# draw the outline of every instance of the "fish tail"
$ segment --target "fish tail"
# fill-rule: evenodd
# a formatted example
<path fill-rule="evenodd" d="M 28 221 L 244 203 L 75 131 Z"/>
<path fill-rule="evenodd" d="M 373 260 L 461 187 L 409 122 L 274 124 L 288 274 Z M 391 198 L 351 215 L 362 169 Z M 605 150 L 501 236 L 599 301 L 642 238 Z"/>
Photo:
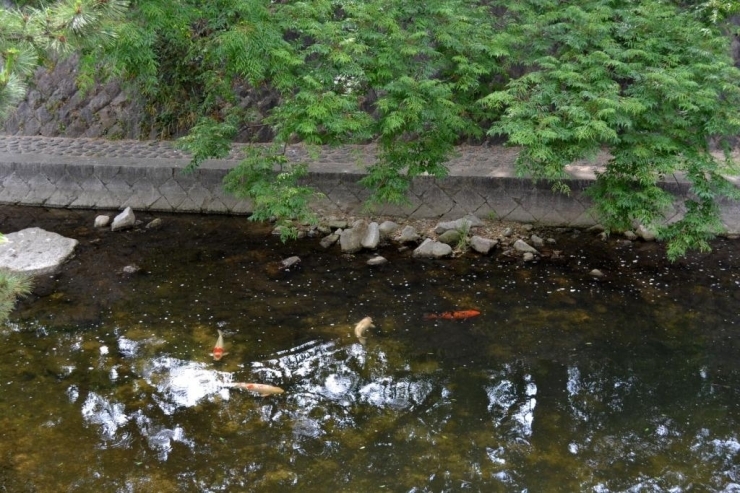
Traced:
<path fill-rule="evenodd" d="M 221 330 L 219 329 L 217 329 L 217 331 L 219 335 L 219 336 L 223 336 L 223 334 Z"/>

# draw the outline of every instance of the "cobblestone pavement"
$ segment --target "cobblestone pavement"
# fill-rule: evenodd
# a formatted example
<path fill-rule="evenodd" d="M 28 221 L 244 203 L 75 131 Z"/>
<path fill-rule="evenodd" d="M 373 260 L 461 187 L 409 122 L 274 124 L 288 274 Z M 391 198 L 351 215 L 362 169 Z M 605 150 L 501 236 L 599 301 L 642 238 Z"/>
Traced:
<path fill-rule="evenodd" d="M 170 141 L 138 141 L 124 140 L 112 141 L 89 138 L 72 138 L 0 135 L 0 154 L 19 156 L 48 155 L 63 157 L 99 158 L 160 159 L 189 160 L 191 155 L 176 147 L 175 143 Z M 302 145 L 294 145 L 286 147 L 286 153 L 291 160 L 307 160 L 310 164 L 310 170 L 318 172 L 361 172 L 362 166 L 372 163 L 375 158 L 376 149 L 374 145 L 351 145 L 333 148 L 329 147 L 310 149 Z M 513 166 L 518 150 L 501 146 L 487 146 L 460 146 L 448 164 L 451 176 L 514 176 Z M 245 144 L 235 144 L 229 156 L 218 161 L 232 162 L 240 160 L 244 155 Z M 572 170 L 590 171 L 595 168 L 595 164 L 585 164 Z"/>
<path fill-rule="evenodd" d="M 110 157 L 187 159 L 188 155 L 174 147 L 173 143 L 161 141 L 109 141 L 100 139 L 84 138 L 65 138 L 45 137 L 11 136 L 0 135 L 0 153 L 22 155 L 34 155 L 45 154 L 70 157 Z"/>
<path fill-rule="evenodd" d="M 8 156 L 25 157 L 44 155 L 69 158 L 129 159 L 137 161 L 139 166 L 147 163 L 142 160 L 157 159 L 174 160 L 178 162 L 188 162 L 191 158 L 190 154 L 178 148 L 173 141 L 106 140 L 102 139 L 4 135 L 0 134 L 0 154 L 7 160 Z M 447 164 L 450 176 L 509 177 L 517 176 L 513 166 L 519 151 L 515 148 L 484 145 L 479 146 L 466 145 L 458 147 Z M 311 148 L 298 144 L 285 147 L 286 154 L 292 161 L 307 161 L 312 172 L 341 172 L 362 173 L 362 168 L 374 162 L 377 148 L 373 145 L 350 145 L 338 147 L 317 147 Z M 579 161 L 565 168 L 572 178 L 590 180 L 595 178 L 595 172 L 603 168 L 608 156 L 602 153 L 594 161 Z M 213 161 L 224 162 L 224 167 L 230 167 L 243 158 L 246 145 L 236 143 L 227 157 Z M 740 159 L 740 148 L 735 154 L 736 159 Z M 266 144 L 254 144 L 262 147 Z M 734 181 L 740 186 L 740 180 Z"/>

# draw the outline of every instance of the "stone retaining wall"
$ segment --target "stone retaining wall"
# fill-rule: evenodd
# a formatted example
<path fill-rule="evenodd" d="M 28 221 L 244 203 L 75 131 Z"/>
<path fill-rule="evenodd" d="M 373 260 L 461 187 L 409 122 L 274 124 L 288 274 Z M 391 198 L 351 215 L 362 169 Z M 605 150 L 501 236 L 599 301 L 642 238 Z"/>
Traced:
<path fill-rule="evenodd" d="M 222 181 L 228 170 L 224 163 L 208 162 L 193 173 L 182 172 L 186 161 L 174 163 L 170 160 L 149 160 L 138 165 L 121 158 L 71 160 L 60 158 L 56 160 L 0 160 L 0 203 L 8 204 L 67 208 L 118 209 L 130 206 L 135 210 L 202 213 L 249 214 L 252 207 L 248 201 L 237 199 L 223 192 Z M 441 180 L 425 177 L 415 179 L 409 194 L 409 204 L 404 206 L 387 205 L 376 210 L 375 214 L 415 218 L 455 218 L 470 213 L 486 218 L 494 217 L 513 221 L 549 224 L 586 226 L 596 223 L 587 210 L 591 203 L 582 194 L 589 181 L 574 180 L 571 184 L 573 192 L 570 197 L 553 193 L 546 183 L 534 184 L 531 180 L 512 178 L 491 178 L 471 176 L 452 176 Z M 369 195 L 367 190 L 357 183 L 364 176 L 360 173 L 336 172 L 311 172 L 304 182 L 324 195 L 313 202 L 317 212 L 323 215 L 369 215 L 363 204 Z"/>
<path fill-rule="evenodd" d="M 188 157 L 166 142 L 114 141 L 32 137 L 0 136 L 0 204 L 117 210 L 130 206 L 135 210 L 200 213 L 250 214 L 251 203 L 226 194 L 222 187 L 223 177 L 238 162 L 239 148 L 227 159 L 206 161 L 193 173 L 182 172 L 189 162 Z M 420 177 L 414 180 L 405 206 L 387 205 L 369 213 L 363 206 L 370 193 L 357 183 L 363 176 L 361 165 L 374 159 L 372 146 L 321 149 L 318 156 L 309 160 L 310 173 L 304 182 L 323 194 L 313 205 L 320 215 L 361 216 L 383 215 L 417 219 L 455 219 L 472 213 L 480 217 L 549 225 L 586 227 L 597 223 L 589 211 L 592 203 L 583 192 L 593 181 L 594 163 L 569 166 L 571 195 L 552 192 L 549 183 L 514 176 L 513 167 L 516 151 L 504 148 L 469 147 L 460 149 L 458 156 L 449 163 L 450 175 L 443 179 Z M 740 203 L 729 201 L 721 203 L 723 219 L 730 233 L 740 233 Z M 675 177 L 662 185 L 680 199 L 688 194 L 688 184 Z M 288 158 L 306 160 L 309 153 L 299 145 L 287 149 Z M 680 217 L 682 208 L 678 205 L 668 221 Z"/>

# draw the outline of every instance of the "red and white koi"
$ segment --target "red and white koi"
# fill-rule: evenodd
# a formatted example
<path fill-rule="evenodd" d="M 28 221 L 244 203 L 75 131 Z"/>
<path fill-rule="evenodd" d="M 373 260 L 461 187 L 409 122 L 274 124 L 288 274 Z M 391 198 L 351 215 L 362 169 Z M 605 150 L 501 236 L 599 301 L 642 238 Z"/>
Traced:
<path fill-rule="evenodd" d="M 214 361 L 218 361 L 224 356 L 229 353 L 224 352 L 223 334 L 221 330 L 218 330 L 218 338 L 216 344 L 213 349 L 212 354 Z"/>

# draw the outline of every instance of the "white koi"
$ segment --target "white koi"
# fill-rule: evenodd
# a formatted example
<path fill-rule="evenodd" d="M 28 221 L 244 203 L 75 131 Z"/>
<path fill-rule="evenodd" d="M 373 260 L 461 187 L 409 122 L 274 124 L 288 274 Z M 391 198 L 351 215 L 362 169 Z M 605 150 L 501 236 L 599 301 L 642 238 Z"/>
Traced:
<path fill-rule="evenodd" d="M 365 344 L 366 342 L 365 332 L 370 328 L 375 328 L 372 318 L 368 316 L 362 319 L 355 327 L 354 331 L 355 335 L 358 339 L 361 344 Z"/>

